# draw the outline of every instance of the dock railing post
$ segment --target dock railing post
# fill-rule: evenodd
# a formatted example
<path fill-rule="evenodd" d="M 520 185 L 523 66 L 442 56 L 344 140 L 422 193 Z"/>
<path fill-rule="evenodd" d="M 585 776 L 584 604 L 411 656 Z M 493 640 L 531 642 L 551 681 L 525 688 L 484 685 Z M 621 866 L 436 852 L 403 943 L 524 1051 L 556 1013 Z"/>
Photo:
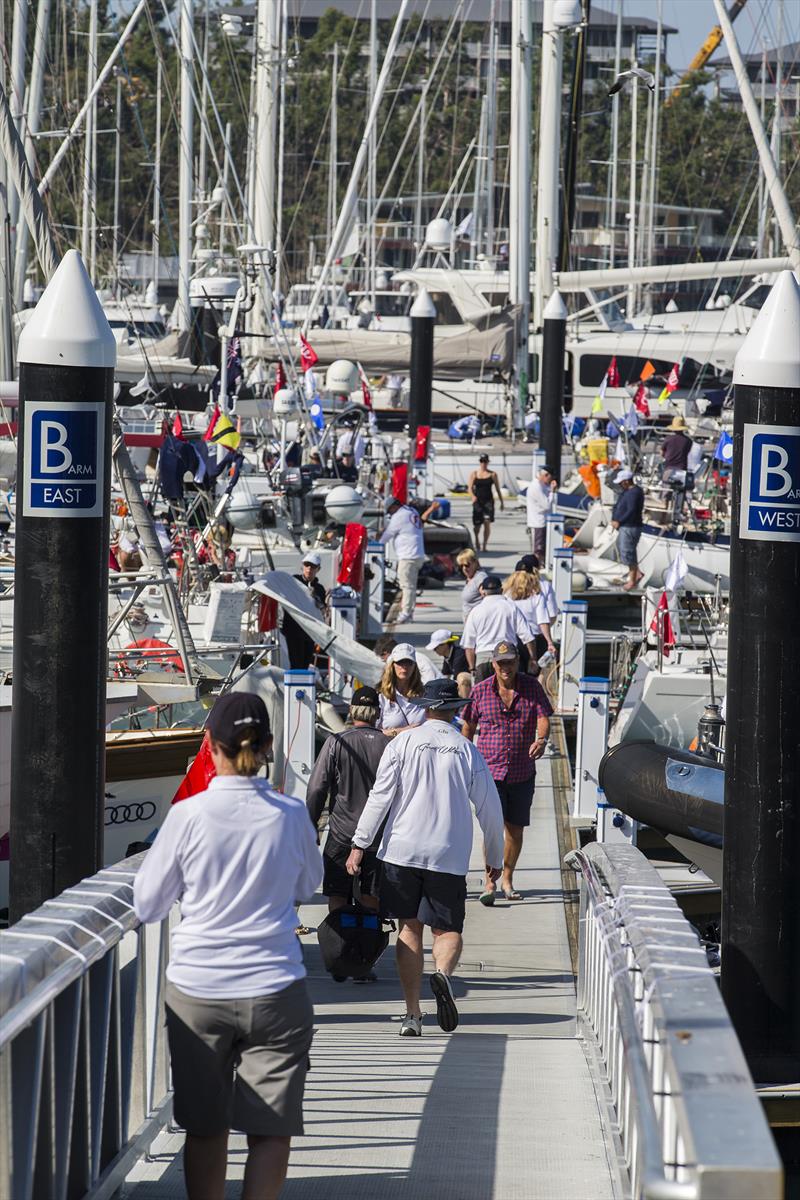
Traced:
<path fill-rule="evenodd" d="M 563 615 L 564 604 L 572 600 L 572 583 L 573 551 L 568 548 L 554 549 L 553 556 L 552 581 L 556 602 L 560 611 Z"/>
<path fill-rule="evenodd" d="M 308 779 L 315 757 L 316 673 L 312 670 L 285 670 L 284 675 L 284 724 L 283 731 L 285 766 L 282 792 L 305 800 Z"/>
<path fill-rule="evenodd" d="M 576 739 L 574 793 L 572 817 L 593 819 L 596 813 L 599 764 L 607 748 L 610 682 L 608 678 L 588 676 L 582 676 L 579 681 L 578 694 L 578 714 Z"/>
<path fill-rule="evenodd" d="M 554 554 L 557 549 L 563 549 L 564 529 L 564 516 L 559 513 L 547 513 L 546 518 L 546 568 L 552 572 L 554 568 Z"/>
<path fill-rule="evenodd" d="M 562 627 L 561 650 L 559 668 L 559 710 L 563 713 L 575 713 L 578 707 L 579 683 L 584 671 L 586 635 L 588 612 L 588 602 L 583 600 L 577 601 L 569 600 L 564 604 L 561 615 Z"/>
<path fill-rule="evenodd" d="M 756 1082 L 797 1083 L 800 1079 L 800 759 L 798 752 L 798 713 L 800 709 L 800 410 L 800 286 L 790 270 L 779 275 L 735 360 L 733 483 L 730 561 L 730 611 L 726 709 L 725 816 L 722 897 L 722 993 Z"/>
<path fill-rule="evenodd" d="M 11 832 L 10 893 L 12 922 L 101 867 L 104 801 L 111 448 L 116 343 L 78 251 L 65 254 L 19 339 L 20 371 L 13 666 L 14 683 L 11 752 Z"/>
<path fill-rule="evenodd" d="M 359 601 L 358 595 L 351 587 L 338 586 L 330 593 L 330 627 L 337 633 L 341 633 L 354 641 L 358 638 L 357 624 Z M 348 697 L 352 690 L 349 685 L 345 686 L 345 675 L 332 656 L 329 661 L 329 686 L 332 691 Z"/>
<path fill-rule="evenodd" d="M 367 546 L 367 565 L 372 577 L 367 581 L 366 594 L 367 602 L 366 617 L 362 630 L 363 635 L 370 638 L 377 638 L 383 633 L 384 594 L 386 565 L 384 545 L 378 541 L 370 541 Z"/>

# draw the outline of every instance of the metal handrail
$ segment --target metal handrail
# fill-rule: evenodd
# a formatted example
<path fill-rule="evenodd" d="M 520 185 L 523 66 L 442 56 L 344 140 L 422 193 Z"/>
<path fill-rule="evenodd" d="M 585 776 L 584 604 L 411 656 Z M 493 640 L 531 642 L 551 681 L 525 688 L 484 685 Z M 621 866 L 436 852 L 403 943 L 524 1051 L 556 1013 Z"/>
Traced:
<path fill-rule="evenodd" d="M 581 1030 L 604 1066 L 634 1200 L 698 1200 L 725 1195 L 726 1200 L 778 1200 L 784 1194 L 781 1163 L 738 1042 L 698 938 L 653 867 L 636 848 L 622 844 L 594 844 L 568 855 L 565 862 L 581 875 L 581 896 L 578 1004 Z"/>
<path fill-rule="evenodd" d="M 163 1011 L 163 1000 L 170 917 L 160 924 L 144 927 L 136 920 L 132 903 L 133 879 L 144 855 L 137 855 L 82 881 L 28 915 L 0 935 L 0 1195 L 9 1200 L 77 1200 L 110 1198 L 171 1116 L 171 1096 Z"/>

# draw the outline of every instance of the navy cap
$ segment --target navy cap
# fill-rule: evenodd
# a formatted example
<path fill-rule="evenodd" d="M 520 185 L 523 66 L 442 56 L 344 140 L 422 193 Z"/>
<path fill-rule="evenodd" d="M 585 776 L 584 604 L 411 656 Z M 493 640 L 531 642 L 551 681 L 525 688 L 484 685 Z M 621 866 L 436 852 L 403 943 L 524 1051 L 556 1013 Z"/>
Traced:
<path fill-rule="evenodd" d="M 205 725 L 215 740 L 232 749 L 239 745 L 242 733 L 254 728 L 258 735 L 257 744 L 260 748 L 265 745 L 271 733 L 267 710 L 263 700 L 258 695 L 242 692 L 228 692 L 217 699 L 207 718 Z"/>
<path fill-rule="evenodd" d="M 516 564 L 515 571 L 521 571 L 530 572 L 534 570 L 538 570 L 540 564 L 538 556 L 532 553 L 522 555 Z"/>
<path fill-rule="evenodd" d="M 436 710 L 461 707 L 469 702 L 459 695 L 457 683 L 453 678 L 437 678 L 424 684 L 422 696 L 414 698 L 414 703 L 422 707 Z"/>
<path fill-rule="evenodd" d="M 351 706 L 360 706 L 379 707 L 380 703 L 379 697 L 377 691 L 371 687 L 367 686 L 362 686 L 354 690 L 351 700 Z"/>
<path fill-rule="evenodd" d="M 480 589 L 487 594 L 499 594 L 502 590 L 502 581 L 500 577 L 496 575 L 489 575 L 480 583 Z"/>

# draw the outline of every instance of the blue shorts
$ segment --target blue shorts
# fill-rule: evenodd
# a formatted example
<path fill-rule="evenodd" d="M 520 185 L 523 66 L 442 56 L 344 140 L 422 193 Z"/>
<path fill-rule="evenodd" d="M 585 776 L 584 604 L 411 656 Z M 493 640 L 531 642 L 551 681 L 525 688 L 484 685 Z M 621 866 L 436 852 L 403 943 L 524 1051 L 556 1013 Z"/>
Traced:
<path fill-rule="evenodd" d="M 637 565 L 637 548 L 641 535 L 641 526 L 621 526 L 618 531 L 617 542 L 617 551 L 619 555 L 620 562 L 629 567 Z"/>

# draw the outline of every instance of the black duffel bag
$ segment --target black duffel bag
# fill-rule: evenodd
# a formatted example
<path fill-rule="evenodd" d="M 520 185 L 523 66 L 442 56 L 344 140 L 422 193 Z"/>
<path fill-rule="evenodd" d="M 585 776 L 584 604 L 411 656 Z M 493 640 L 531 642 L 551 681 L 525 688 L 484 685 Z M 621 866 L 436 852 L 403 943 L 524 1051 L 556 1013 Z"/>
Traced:
<path fill-rule="evenodd" d="M 395 930 L 394 922 L 381 917 L 378 912 L 359 903 L 360 893 L 357 875 L 354 879 L 354 898 L 351 903 L 328 914 L 317 929 L 319 945 L 326 970 L 339 980 L 349 977 L 360 978 L 366 976 L 389 945 L 390 932 Z"/>

